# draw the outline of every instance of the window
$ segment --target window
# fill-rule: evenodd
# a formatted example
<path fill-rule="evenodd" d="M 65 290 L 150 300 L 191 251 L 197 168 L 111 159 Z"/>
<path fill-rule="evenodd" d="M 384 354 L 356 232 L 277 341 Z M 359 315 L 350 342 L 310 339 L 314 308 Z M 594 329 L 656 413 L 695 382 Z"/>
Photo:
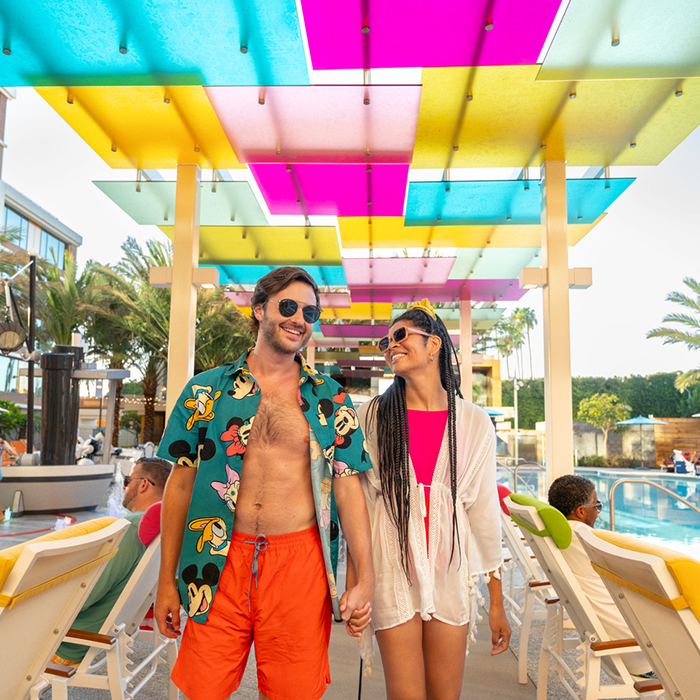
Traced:
<path fill-rule="evenodd" d="M 5 207 L 4 218 L 4 231 L 6 235 L 10 236 L 12 242 L 23 249 L 27 249 L 27 239 L 30 222 L 27 219 L 8 207 Z"/>
<path fill-rule="evenodd" d="M 65 243 L 46 231 L 42 230 L 41 237 L 40 256 L 50 263 L 55 264 L 61 269 L 64 269 Z"/>

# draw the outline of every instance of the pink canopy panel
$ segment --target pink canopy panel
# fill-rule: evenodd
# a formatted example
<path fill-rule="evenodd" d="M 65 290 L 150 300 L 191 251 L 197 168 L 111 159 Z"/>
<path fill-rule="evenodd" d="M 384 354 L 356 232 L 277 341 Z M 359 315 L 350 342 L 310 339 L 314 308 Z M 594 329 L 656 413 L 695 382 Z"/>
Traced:
<path fill-rule="evenodd" d="M 351 307 L 351 299 L 349 294 L 345 292 L 337 292 L 333 293 L 320 293 L 320 299 L 321 307 L 325 309 L 338 309 Z M 226 291 L 225 294 L 233 303 L 240 307 L 250 307 L 253 292 L 243 291 Z"/>
<path fill-rule="evenodd" d="M 217 87 L 206 88 L 206 92 L 238 160 L 245 163 L 410 163 L 413 154 L 422 86 L 345 85 L 337 86 L 315 86 Z"/>
<path fill-rule="evenodd" d="M 388 333 L 390 326 L 386 325 L 377 325 L 371 326 L 355 324 L 321 324 L 320 327 L 323 334 L 327 338 L 346 338 L 379 339 L 383 337 Z M 322 341 L 316 342 L 319 346 Z"/>
<path fill-rule="evenodd" d="M 316 337 L 316 333 L 314 333 L 314 343 L 317 348 L 357 348 L 359 345 L 359 339 L 339 339 L 335 338 L 331 339 L 322 337 Z"/>
<path fill-rule="evenodd" d="M 417 258 L 405 258 L 367 258 L 355 259 L 347 258 L 343 260 L 343 266 L 347 283 L 351 290 L 351 297 L 356 301 L 352 287 L 373 286 L 377 288 L 414 285 L 424 285 L 441 286 L 448 282 L 448 278 L 456 259 L 451 257 Z"/>
<path fill-rule="evenodd" d="M 374 68 L 535 64 L 561 2 L 556 0 L 449 0 L 438 3 L 427 0 L 383 0 L 379 2 L 348 0 L 333 3 L 326 0 L 301 0 L 313 69 Z"/>
<path fill-rule="evenodd" d="M 528 290 L 520 289 L 518 280 L 490 279 L 492 280 L 450 280 L 441 285 L 399 285 L 383 287 L 377 286 L 352 286 L 350 290 L 353 302 L 375 302 L 408 303 L 426 298 L 433 302 L 449 302 L 458 301 L 462 298 L 474 301 L 518 301 Z"/>
<path fill-rule="evenodd" d="M 380 164 L 371 165 L 359 164 L 298 164 L 290 165 L 269 163 L 250 166 L 251 170 L 262 192 L 271 214 L 292 215 L 379 216 L 401 216 L 403 212 L 409 165 Z"/>
<path fill-rule="evenodd" d="M 347 377 L 360 377 L 365 378 L 378 377 L 382 377 L 385 373 L 381 370 L 367 370 L 363 369 L 355 370 L 348 370 L 344 369 L 342 372 L 342 376 Z"/>
<path fill-rule="evenodd" d="M 339 367 L 350 367 L 383 368 L 386 364 L 385 360 L 377 360 L 365 359 L 359 358 L 361 359 L 336 359 L 336 362 Z"/>

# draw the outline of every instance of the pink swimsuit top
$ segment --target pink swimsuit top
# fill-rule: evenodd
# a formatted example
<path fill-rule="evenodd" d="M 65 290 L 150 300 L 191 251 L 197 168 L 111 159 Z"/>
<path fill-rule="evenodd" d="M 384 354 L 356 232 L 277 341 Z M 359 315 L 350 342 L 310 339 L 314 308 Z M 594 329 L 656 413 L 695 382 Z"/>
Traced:
<path fill-rule="evenodd" d="M 426 543 L 429 539 L 429 492 L 447 421 L 448 411 L 427 411 L 408 409 L 409 445 L 409 453 L 417 481 L 424 495 L 425 509 L 423 513 L 426 531 Z"/>

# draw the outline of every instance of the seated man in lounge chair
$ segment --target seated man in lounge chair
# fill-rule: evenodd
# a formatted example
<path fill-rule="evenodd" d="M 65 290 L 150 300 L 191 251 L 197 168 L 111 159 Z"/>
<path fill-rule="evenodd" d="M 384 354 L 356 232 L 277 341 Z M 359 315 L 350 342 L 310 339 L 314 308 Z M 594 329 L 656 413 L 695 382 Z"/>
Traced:
<path fill-rule="evenodd" d="M 72 628 L 90 632 L 98 632 L 146 550 L 146 545 L 156 537 L 150 533 L 148 542 L 144 543 L 139 535 L 139 526 L 146 510 L 150 507 L 162 500 L 164 488 L 171 469 L 171 464 L 165 460 L 155 457 L 141 459 L 135 463 L 129 475 L 124 480 L 125 488 L 123 500 L 123 506 L 132 512 L 124 517 L 132 523 L 119 545 L 118 553 L 110 560 L 72 625 Z M 51 662 L 66 666 L 78 666 L 90 647 L 64 642 L 58 648 Z M 149 530 L 154 529 L 151 522 Z"/>
<path fill-rule="evenodd" d="M 633 636 L 600 576 L 594 570 L 579 538 L 574 534 L 571 545 L 567 548 L 560 551 L 605 629 L 613 640 L 632 638 Z M 557 478 L 551 485 L 548 495 L 549 503 L 566 517 L 574 533 L 580 528 L 593 527 L 602 507 L 593 484 L 590 480 L 576 475 L 568 475 Z M 630 674 L 638 678 L 655 678 L 648 661 L 642 652 L 631 652 L 621 656 Z"/>

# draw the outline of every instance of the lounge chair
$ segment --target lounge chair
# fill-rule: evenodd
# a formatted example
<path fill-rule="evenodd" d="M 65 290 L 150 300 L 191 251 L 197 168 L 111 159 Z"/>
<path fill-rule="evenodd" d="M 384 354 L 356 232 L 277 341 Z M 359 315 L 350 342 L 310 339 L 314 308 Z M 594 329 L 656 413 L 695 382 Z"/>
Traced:
<path fill-rule="evenodd" d="M 559 550 L 569 546 L 573 533 L 565 517 L 553 507 L 532 497 L 520 494 L 513 494 L 506 499 L 512 518 L 517 523 L 557 594 L 558 598 L 547 600 L 547 615 L 540 658 L 537 687 L 539 700 L 546 700 L 549 669 L 553 663 L 560 679 L 572 697 L 587 700 L 607 698 L 658 697 L 659 685 L 638 691 L 621 658 L 622 654 L 641 651 L 635 639 L 611 640 Z M 582 668 L 572 669 L 564 656 L 564 649 L 578 649 L 583 661 Z M 564 608 L 575 627 L 578 638 L 563 638 Z M 616 682 L 612 685 L 601 684 L 601 667 Z"/>
<path fill-rule="evenodd" d="M 520 637 L 518 651 L 518 679 L 520 684 L 528 684 L 527 670 L 528 644 L 532 621 L 546 619 L 546 608 L 545 599 L 555 597 L 550 583 L 544 575 L 536 560 L 526 546 L 518 527 L 505 512 L 501 510 L 502 537 L 511 557 L 508 585 L 504 585 L 504 598 L 507 610 L 509 610 L 515 623 L 520 627 Z M 517 587 L 514 586 L 514 565 L 518 569 L 523 583 Z"/>
<path fill-rule="evenodd" d="M 177 646 L 175 640 L 161 636 L 157 629 L 140 631 L 139 626 L 155 599 L 160 561 L 160 534 L 148 547 L 98 634 L 69 630 L 63 641 L 89 646 L 88 652 L 76 670 L 76 674 L 69 678 L 46 674 L 46 678 L 51 680 L 53 700 L 67 700 L 69 687 L 84 687 L 110 690 L 112 700 L 128 700 L 136 696 L 151 678 L 161 664 L 167 663 L 171 670 L 177 657 Z M 152 647 L 146 657 L 135 668 L 129 668 L 132 664 L 130 657 L 134 640 L 151 640 Z M 178 700 L 178 689 L 170 682 L 170 700 Z M 107 675 L 95 672 L 107 665 Z"/>
<path fill-rule="evenodd" d="M 664 689 L 663 697 L 669 700 L 694 700 L 700 696 L 700 571 L 700 562 L 674 551 L 638 540 L 629 536 L 606 531 L 581 532 L 580 538 L 596 570 L 601 576 L 626 621 L 644 649 L 656 674 Z"/>
<path fill-rule="evenodd" d="M 0 676 L 0 700 L 24 700 L 31 692 L 34 699 L 47 682 L 36 684 L 77 613 L 82 606 L 108 561 L 116 553 L 119 542 L 130 525 L 126 519 L 100 518 L 66 528 L 19 545 L 0 551 L 0 657 L 2 665 Z"/>

